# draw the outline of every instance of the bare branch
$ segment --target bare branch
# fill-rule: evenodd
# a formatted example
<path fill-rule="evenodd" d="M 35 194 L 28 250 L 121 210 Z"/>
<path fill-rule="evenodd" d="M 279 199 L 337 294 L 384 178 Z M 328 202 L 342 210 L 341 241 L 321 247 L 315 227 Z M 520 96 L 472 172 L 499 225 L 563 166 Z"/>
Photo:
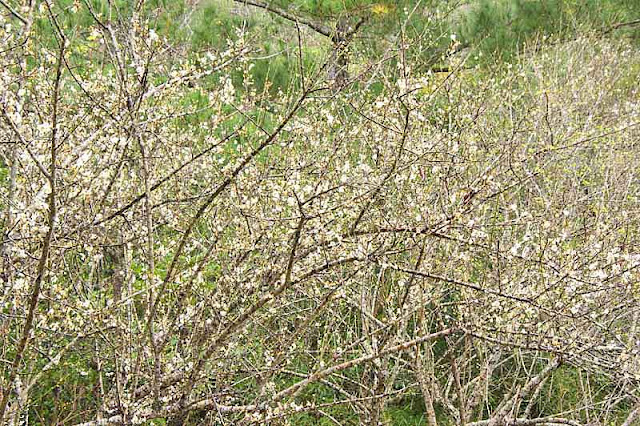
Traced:
<path fill-rule="evenodd" d="M 292 22 L 296 23 L 300 23 L 310 28 L 319 34 L 329 38 L 332 38 L 333 31 L 328 27 L 322 24 L 317 23 L 311 20 L 295 15 L 275 6 L 256 0 L 233 0 L 237 3 L 245 5 L 249 5 L 266 10 Z"/>

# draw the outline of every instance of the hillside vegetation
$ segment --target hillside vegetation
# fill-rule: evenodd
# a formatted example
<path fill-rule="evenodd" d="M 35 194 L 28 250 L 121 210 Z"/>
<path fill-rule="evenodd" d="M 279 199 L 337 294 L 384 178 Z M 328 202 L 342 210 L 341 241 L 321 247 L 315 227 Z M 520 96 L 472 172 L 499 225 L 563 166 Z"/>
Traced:
<path fill-rule="evenodd" d="M 507 426 L 548 425 L 636 425 L 640 420 L 640 61 L 638 1 L 402 1 L 338 0 L 252 1 L 4 0 L 0 1 L 0 263 L 0 425 L 428 425 Z"/>

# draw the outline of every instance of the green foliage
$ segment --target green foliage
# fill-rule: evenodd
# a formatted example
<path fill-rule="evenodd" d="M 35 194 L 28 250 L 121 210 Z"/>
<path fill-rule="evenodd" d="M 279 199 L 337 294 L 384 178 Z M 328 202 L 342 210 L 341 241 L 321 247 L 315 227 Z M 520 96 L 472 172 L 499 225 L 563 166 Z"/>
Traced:
<path fill-rule="evenodd" d="M 604 376 L 587 372 L 574 367 L 565 365 L 558 369 L 545 384 L 541 393 L 542 398 L 539 398 L 534 405 L 533 413 L 541 417 L 556 412 L 562 412 L 570 407 L 578 406 L 585 401 L 587 397 L 603 395 L 607 392 L 613 390 L 615 386 L 611 383 Z M 612 413 L 613 417 L 617 419 L 616 424 L 622 424 L 630 407 L 626 402 L 622 402 Z M 580 414 L 582 421 L 588 422 L 583 410 Z"/>
<path fill-rule="evenodd" d="M 236 40 L 239 34 L 238 29 L 242 28 L 255 43 L 252 47 L 258 60 L 253 63 L 249 74 L 258 92 L 266 90 L 275 95 L 280 90 L 287 90 L 291 84 L 299 86 L 298 72 L 300 68 L 300 53 L 297 46 L 295 28 L 291 22 L 257 9 L 249 9 L 249 14 L 237 4 L 234 8 L 231 3 L 209 2 L 195 12 L 190 25 L 192 32 L 190 40 L 194 49 L 211 49 L 220 50 L 226 47 L 229 40 Z M 311 74 L 321 60 L 323 48 L 312 47 L 302 52 L 302 66 L 307 74 Z M 246 87 L 245 75 L 239 71 L 231 76 L 236 87 Z"/>
<path fill-rule="evenodd" d="M 71 352 L 43 374 L 38 383 L 37 390 L 34 394 L 33 401 L 30 411 L 30 416 L 35 420 L 48 419 L 48 424 L 68 422 L 76 423 L 81 420 L 75 410 L 79 407 L 85 407 L 91 409 L 98 409 L 97 396 L 98 389 L 94 386 L 98 381 L 97 360 L 90 344 L 80 344 Z M 100 359 L 102 374 L 112 375 L 113 371 L 112 365 L 109 364 L 109 359 Z M 44 359 L 39 368 L 44 368 L 47 363 Z M 69 342 L 65 339 L 61 339 L 60 346 Z"/>
<path fill-rule="evenodd" d="M 638 0 L 550 0 L 546 1 L 524 0 L 481 0 L 472 6 L 470 11 L 464 14 L 463 18 L 454 30 L 459 33 L 464 44 L 475 48 L 486 57 L 508 60 L 526 45 L 539 46 L 541 41 L 548 38 L 561 40 L 572 38 L 581 33 L 592 31 L 607 31 L 616 23 L 629 21 L 638 18 Z M 640 35 L 640 30 L 632 29 L 620 31 L 636 38 Z"/>
<path fill-rule="evenodd" d="M 640 64 L 634 64 L 628 68 L 626 73 L 617 80 L 615 84 L 615 90 L 619 91 L 621 95 L 625 95 L 630 94 L 631 91 L 636 90 L 640 81 Z"/>
<path fill-rule="evenodd" d="M 280 2 L 280 6 L 300 10 L 318 16 L 329 16 L 361 10 L 374 7 L 378 5 L 383 5 L 387 7 L 392 7 L 404 1 L 397 2 L 385 0 L 301 0 L 285 0 Z"/>
<path fill-rule="evenodd" d="M 5 187 L 8 183 L 9 179 L 10 167 L 2 160 L 0 160 L 0 186 Z"/>
<path fill-rule="evenodd" d="M 228 40 L 233 40 L 237 38 L 237 29 L 245 26 L 250 29 L 254 27 L 260 18 L 253 15 L 246 17 L 233 13 L 227 5 L 216 2 L 209 2 L 202 7 L 196 10 L 196 14 L 192 18 L 192 29 L 191 41 L 196 48 L 201 47 L 214 47 L 218 49 L 224 48 L 227 44 Z"/>
<path fill-rule="evenodd" d="M 414 398 L 406 398 L 388 407 L 384 414 L 389 424 L 407 426 L 416 426 L 427 425 L 423 401 L 417 396 Z"/>

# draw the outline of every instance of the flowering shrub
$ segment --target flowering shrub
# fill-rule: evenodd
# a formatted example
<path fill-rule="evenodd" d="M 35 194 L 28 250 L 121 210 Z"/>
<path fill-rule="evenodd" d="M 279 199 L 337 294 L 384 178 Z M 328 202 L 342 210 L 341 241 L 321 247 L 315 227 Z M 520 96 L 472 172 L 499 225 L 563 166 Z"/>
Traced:
<path fill-rule="evenodd" d="M 241 31 L 225 50 L 185 54 L 154 32 L 142 14 L 111 22 L 90 8 L 94 21 L 86 34 L 58 25 L 56 8 L 45 1 L 42 8 L 20 11 L 25 22 L 1 21 L 0 77 L 3 229 L 2 358 L 0 419 L 14 425 L 27 418 L 47 424 L 139 424 L 161 418 L 171 423 L 303 423 L 314 414 L 375 424 L 387 421 L 385 407 L 399 399 L 420 396 L 429 425 L 449 420 L 464 424 L 573 424 L 635 421 L 640 377 L 638 313 L 638 128 L 640 109 L 637 84 L 638 52 L 621 43 L 584 39 L 553 47 L 497 69 L 453 70 L 444 76 L 426 72 L 406 54 L 402 36 L 382 62 L 362 65 L 351 86 L 335 92 L 324 82 L 322 73 L 301 76 L 302 86 L 274 98 L 261 96 L 251 81 L 251 42 Z M 564 409 L 539 403 L 553 378 L 569 368 L 586 388 L 596 381 L 602 385 Z M 48 19 L 56 36 L 45 43 L 32 23 Z M 230 75 L 243 74 L 243 87 L 236 87 Z"/>

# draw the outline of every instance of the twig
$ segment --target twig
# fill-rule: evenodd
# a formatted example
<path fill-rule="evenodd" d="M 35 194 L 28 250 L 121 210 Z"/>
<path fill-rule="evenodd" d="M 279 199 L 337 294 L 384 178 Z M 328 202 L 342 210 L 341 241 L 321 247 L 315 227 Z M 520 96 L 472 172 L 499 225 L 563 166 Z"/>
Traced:
<path fill-rule="evenodd" d="M 634 26 L 640 24 L 640 19 L 624 22 L 620 22 L 613 25 L 608 29 L 603 33 L 606 34 L 623 27 Z"/>
<path fill-rule="evenodd" d="M 311 374 L 307 379 L 300 381 L 276 394 L 273 398 L 273 402 L 277 402 L 288 396 L 296 394 L 305 387 L 336 372 L 367 362 L 377 359 L 385 355 L 404 350 L 425 342 L 437 339 L 454 333 L 456 329 L 451 328 L 427 335 L 390 347 L 378 352 L 350 360 Z"/>
<path fill-rule="evenodd" d="M 0 0 L 0 5 L 1 5 L 7 9 L 10 13 L 12 15 L 19 20 L 24 24 L 26 25 L 28 22 L 24 17 L 3 0 Z"/>
<path fill-rule="evenodd" d="M 297 23 L 301 23 L 323 36 L 331 38 L 333 31 L 328 26 L 317 23 L 311 20 L 296 16 L 282 9 L 263 2 L 251 0 L 234 0 L 235 2 L 240 4 L 249 5 L 266 10 L 292 22 Z"/>
<path fill-rule="evenodd" d="M 44 275 L 50 252 L 50 248 L 56 219 L 56 168 L 58 113 L 59 91 L 62 72 L 62 67 L 65 44 L 64 40 L 61 41 L 53 90 L 52 111 L 52 131 L 50 145 L 51 152 L 49 176 L 50 192 L 49 196 L 48 229 L 43 242 L 43 246 L 36 272 L 36 276 L 29 301 L 28 310 L 21 336 L 16 349 L 16 354 L 11 367 L 11 372 L 7 382 L 9 386 L 13 386 L 30 337 L 39 300 Z M 0 425 L 4 420 L 9 398 L 12 392 L 9 388 L 2 392 L 2 398 L 0 402 Z"/>

